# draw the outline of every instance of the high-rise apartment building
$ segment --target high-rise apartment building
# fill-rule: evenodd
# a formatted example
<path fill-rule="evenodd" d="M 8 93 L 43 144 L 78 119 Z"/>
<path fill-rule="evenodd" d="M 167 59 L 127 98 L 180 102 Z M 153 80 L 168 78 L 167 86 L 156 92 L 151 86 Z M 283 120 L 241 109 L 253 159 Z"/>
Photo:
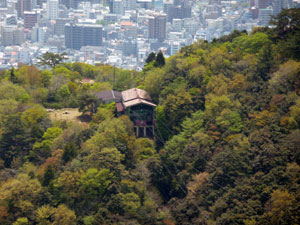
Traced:
<path fill-rule="evenodd" d="M 136 10 L 137 5 L 136 4 L 136 0 L 124 0 L 124 10 Z"/>
<path fill-rule="evenodd" d="M 89 2 L 91 4 L 100 4 L 101 2 L 104 3 L 104 2 L 107 3 L 110 1 L 102 0 L 59 0 L 59 4 L 63 4 L 64 5 L 68 8 L 70 8 L 77 9 L 80 3 L 85 2 Z"/>
<path fill-rule="evenodd" d="M 166 5 L 164 10 L 167 15 L 167 18 L 168 22 L 172 22 L 173 19 L 180 19 L 187 18 L 191 18 L 192 14 L 191 6 L 188 1 L 182 1 L 180 5 Z"/>
<path fill-rule="evenodd" d="M 68 23 L 65 27 L 65 44 L 67 48 L 75 49 L 79 51 L 81 47 L 86 46 L 101 46 L 102 44 L 102 27 L 101 25 L 91 24 L 79 24 Z"/>
<path fill-rule="evenodd" d="M 54 34 L 59 36 L 64 35 L 65 35 L 65 25 L 70 22 L 70 19 L 66 18 L 58 18 L 56 21 L 56 22 L 54 26 Z"/>
<path fill-rule="evenodd" d="M 270 6 L 270 0 L 258 0 L 258 8 L 261 9 L 268 8 L 266 7 Z"/>
<path fill-rule="evenodd" d="M 71 2 L 73 1 L 69 0 L 59 0 L 59 3 L 66 6 L 67 8 L 71 8 Z"/>
<path fill-rule="evenodd" d="M 31 11 L 32 9 L 32 0 L 18 0 L 16 4 L 16 6 L 17 14 L 19 18 L 23 18 L 24 16 L 24 11 Z"/>
<path fill-rule="evenodd" d="M 173 55 L 177 53 L 180 49 L 180 46 L 181 48 L 180 42 L 174 41 L 170 43 L 170 54 Z"/>
<path fill-rule="evenodd" d="M 38 21 L 38 16 L 37 12 L 33 11 L 25 11 L 24 14 L 24 28 L 28 29 L 32 29 Z"/>
<path fill-rule="evenodd" d="M 284 9 L 287 9 L 292 7 L 292 1 L 288 0 L 273 0 L 273 4 L 272 2 L 273 8 L 273 15 L 276 16 Z"/>
<path fill-rule="evenodd" d="M 273 0 L 273 12 L 274 16 L 276 16 L 281 12 L 282 8 L 282 0 Z"/>
<path fill-rule="evenodd" d="M 159 41 L 163 41 L 166 37 L 166 26 L 167 18 L 166 14 L 162 13 L 157 13 L 150 17 L 149 16 L 148 25 L 149 39 L 158 39 Z"/>
<path fill-rule="evenodd" d="M 110 12 L 113 14 L 124 14 L 124 10 L 123 1 L 121 0 L 114 0 L 110 1 Z"/>
<path fill-rule="evenodd" d="M 22 27 L 12 26 L 3 26 L 1 30 L 1 46 L 19 45 L 21 45 L 23 42 L 24 44 L 24 30 Z"/>
<path fill-rule="evenodd" d="M 47 18 L 50 20 L 56 20 L 58 17 L 58 7 L 59 3 L 58 0 L 48 0 L 47 3 Z"/>
<path fill-rule="evenodd" d="M 259 9 L 259 14 L 258 16 L 261 22 L 261 25 L 265 26 L 269 24 L 271 17 L 273 13 L 272 7 L 270 7 L 263 9 Z"/>
<path fill-rule="evenodd" d="M 41 7 L 43 3 L 47 3 L 47 0 L 35 0 L 37 1 L 37 5 Z"/>
<path fill-rule="evenodd" d="M 124 40 L 123 47 L 123 54 L 127 56 L 134 55 L 136 56 L 137 54 L 137 44 L 136 40 L 126 40 L 125 42 Z"/>
<path fill-rule="evenodd" d="M 7 6 L 7 0 L 0 0 L 0 8 L 6 8 Z"/>

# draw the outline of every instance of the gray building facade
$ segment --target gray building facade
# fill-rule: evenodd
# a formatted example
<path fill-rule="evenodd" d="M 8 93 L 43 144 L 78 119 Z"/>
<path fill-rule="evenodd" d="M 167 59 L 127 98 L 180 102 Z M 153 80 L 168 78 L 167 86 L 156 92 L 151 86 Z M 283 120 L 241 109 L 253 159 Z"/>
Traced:
<path fill-rule="evenodd" d="M 65 44 L 67 48 L 73 49 L 80 50 L 81 47 L 86 46 L 101 46 L 102 44 L 102 32 L 103 30 L 101 25 L 87 24 L 71 24 L 69 23 L 65 25 Z"/>

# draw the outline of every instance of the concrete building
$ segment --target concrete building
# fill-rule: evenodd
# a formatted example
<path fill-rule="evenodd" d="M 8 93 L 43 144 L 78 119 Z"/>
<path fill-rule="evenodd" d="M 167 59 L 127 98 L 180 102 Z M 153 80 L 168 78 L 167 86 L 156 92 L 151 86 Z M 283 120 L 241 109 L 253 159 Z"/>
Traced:
<path fill-rule="evenodd" d="M 7 1 L 7 5 L 6 3 L 7 7 L 7 13 L 10 14 L 15 14 L 16 10 L 16 8 L 17 2 L 13 1 Z M 5 9 L 4 7 L 3 9 Z"/>
<path fill-rule="evenodd" d="M 60 0 L 59 3 L 66 6 L 68 9 L 70 8 L 74 8 L 72 6 L 72 2 L 74 1 L 70 0 Z"/>
<path fill-rule="evenodd" d="M 222 7 L 219 5 L 208 5 L 206 9 L 205 16 L 206 19 L 216 19 L 222 16 Z"/>
<path fill-rule="evenodd" d="M 5 20 L 5 24 L 8 25 L 17 25 L 17 20 L 16 15 L 12 14 L 7 14 Z"/>
<path fill-rule="evenodd" d="M 136 4 L 136 0 L 124 0 L 124 10 L 136 10 L 137 6 Z"/>
<path fill-rule="evenodd" d="M 24 42 L 24 31 L 23 27 L 11 26 L 3 26 L 1 30 L 1 46 L 19 45 L 23 44 Z"/>
<path fill-rule="evenodd" d="M 137 0 L 137 4 L 139 8 L 150 9 L 150 10 L 154 9 L 154 1 L 152 0 Z"/>
<path fill-rule="evenodd" d="M 221 4 L 221 0 L 209 0 L 209 4 L 211 5 L 216 4 Z"/>
<path fill-rule="evenodd" d="M 58 6 L 59 4 L 58 0 L 48 0 L 47 3 L 47 19 L 52 20 L 56 20 L 58 17 L 58 8 L 59 10 Z"/>
<path fill-rule="evenodd" d="M 268 25 L 270 21 L 272 14 L 273 16 L 273 11 L 272 7 L 270 7 L 263 9 L 259 9 L 259 14 L 258 16 L 261 22 L 260 21 L 261 25 Z"/>
<path fill-rule="evenodd" d="M 31 57 L 30 50 L 25 48 L 23 50 L 22 48 L 19 52 L 19 58 L 20 62 L 25 63 L 30 63 L 31 59 Z"/>
<path fill-rule="evenodd" d="M 270 0 L 258 0 L 257 5 L 258 8 L 261 9 L 268 8 L 266 7 L 270 6 Z"/>
<path fill-rule="evenodd" d="M 47 3 L 47 0 L 37 0 L 37 4 L 39 7 L 43 7 L 42 6 L 43 3 Z"/>
<path fill-rule="evenodd" d="M 123 46 L 123 54 L 126 56 L 134 55 L 135 57 L 137 54 L 137 42 L 134 40 L 126 40 L 128 41 L 124 41 Z"/>
<path fill-rule="evenodd" d="M 47 42 L 50 35 L 50 32 L 48 28 L 46 27 L 39 27 L 38 30 L 38 43 L 41 45 L 45 44 Z"/>
<path fill-rule="evenodd" d="M 174 31 L 179 32 L 183 29 L 182 28 L 183 20 L 181 19 L 173 19 L 172 22 L 172 27 Z"/>
<path fill-rule="evenodd" d="M 282 0 L 273 0 L 273 5 L 272 3 L 273 7 L 273 15 L 276 16 L 281 12 L 282 8 Z"/>
<path fill-rule="evenodd" d="M 0 0 L 0 8 L 6 8 L 7 6 L 7 1 L 5 0 Z"/>
<path fill-rule="evenodd" d="M 32 0 L 18 0 L 16 4 L 16 6 L 17 14 L 19 18 L 23 18 L 24 14 L 24 11 L 31 11 L 32 9 Z"/>
<path fill-rule="evenodd" d="M 122 0 L 112 0 L 110 3 L 110 13 L 115 14 L 119 14 L 123 15 L 124 13 L 124 9 Z"/>
<path fill-rule="evenodd" d="M 273 0 L 272 7 L 273 5 L 273 15 L 276 16 L 284 9 L 287 9 L 292 7 L 292 2 L 289 0 Z"/>
<path fill-rule="evenodd" d="M 117 22 L 118 18 L 116 14 L 105 14 L 104 16 L 104 20 L 109 23 L 113 23 Z"/>
<path fill-rule="evenodd" d="M 30 39 L 32 43 L 38 42 L 38 27 L 39 29 L 38 24 L 37 24 L 32 28 L 31 32 L 31 36 Z"/>
<path fill-rule="evenodd" d="M 67 48 L 73 49 L 80 50 L 81 47 L 86 46 L 101 46 L 102 44 L 102 31 L 103 29 L 101 25 L 87 24 L 74 24 L 70 23 L 72 24 L 66 24 L 65 29 L 65 44 Z"/>
<path fill-rule="evenodd" d="M 181 46 L 179 42 L 175 41 L 173 42 L 171 42 L 170 47 L 170 54 L 173 55 L 177 53 L 180 49 Z"/>
<path fill-rule="evenodd" d="M 33 11 L 25 11 L 24 14 L 24 28 L 28 29 L 32 29 L 38 21 L 38 16 L 37 12 Z"/>
<path fill-rule="evenodd" d="M 187 18 L 191 18 L 192 12 L 190 3 L 186 0 L 185 0 L 181 2 L 180 3 L 179 5 L 174 3 L 173 1 L 165 1 L 164 4 L 164 11 L 167 15 L 167 21 L 171 23 L 174 18 L 180 19 Z"/>
<path fill-rule="evenodd" d="M 158 39 L 159 41 L 163 41 L 166 37 L 166 26 L 167 18 L 166 14 L 162 13 L 157 13 L 148 18 L 148 38 L 151 39 Z"/>
<path fill-rule="evenodd" d="M 133 22 L 124 21 L 119 25 L 121 25 L 121 29 L 124 30 L 124 38 L 127 39 L 135 39 L 137 35 L 137 29 L 138 29 L 136 24 L 131 23 Z"/>
<path fill-rule="evenodd" d="M 184 21 L 184 27 L 188 33 L 192 34 L 193 36 L 197 31 L 197 30 L 199 27 L 198 23 L 194 20 L 191 18 L 186 18 L 182 21 Z"/>
<path fill-rule="evenodd" d="M 70 22 L 70 19 L 66 18 L 60 18 L 56 19 L 56 22 L 54 26 L 54 34 L 59 36 L 64 35 L 65 35 L 65 25 Z"/>
<path fill-rule="evenodd" d="M 83 1 L 85 2 L 80 2 L 78 6 L 78 10 L 79 9 L 83 10 L 84 13 L 87 18 L 90 18 L 90 12 L 92 8 L 91 2 Z"/>
<path fill-rule="evenodd" d="M 77 9 L 80 2 L 87 2 L 87 0 L 86 1 L 82 0 L 60 0 L 59 3 L 65 5 L 68 9 L 70 8 Z M 89 2 L 96 3 L 93 1 L 89 0 Z"/>

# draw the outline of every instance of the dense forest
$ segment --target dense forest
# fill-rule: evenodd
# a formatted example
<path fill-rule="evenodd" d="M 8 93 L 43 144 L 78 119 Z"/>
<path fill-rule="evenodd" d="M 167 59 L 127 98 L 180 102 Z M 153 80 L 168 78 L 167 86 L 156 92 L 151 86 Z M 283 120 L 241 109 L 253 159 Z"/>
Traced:
<path fill-rule="evenodd" d="M 282 225 L 300 224 L 300 9 L 290 9 L 284 11 L 271 21 L 271 26 L 255 28 L 251 33 L 236 31 L 211 42 L 199 41 L 190 46 L 183 47 L 178 54 L 165 59 L 161 53 L 150 54 L 142 72 L 121 70 L 108 65 L 93 66 L 81 63 L 64 63 L 64 56 L 48 53 L 43 56 L 40 67 L 23 65 L 18 68 L 0 72 L 0 225 L 27 225 L 31 224 L 48 225 L 146 224 L 153 225 L 214 225 L 237 224 L 252 225 L 259 224 Z M 131 120 L 126 116 L 116 117 L 114 104 L 102 105 L 95 109 L 95 93 L 112 89 L 121 91 L 133 87 L 138 87 L 147 91 L 157 105 L 155 138 L 136 138 Z M 59 109 L 78 108 L 85 120 L 57 120 L 50 117 L 47 109 Z M 95 82 L 80 82 L 86 77 Z"/>

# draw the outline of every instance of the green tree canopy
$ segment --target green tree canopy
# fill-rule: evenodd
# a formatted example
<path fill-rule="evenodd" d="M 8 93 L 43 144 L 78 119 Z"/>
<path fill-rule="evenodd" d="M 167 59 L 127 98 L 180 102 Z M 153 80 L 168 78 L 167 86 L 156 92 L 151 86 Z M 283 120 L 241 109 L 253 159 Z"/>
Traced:
<path fill-rule="evenodd" d="M 66 54 L 67 53 L 55 54 L 57 53 L 46 52 L 46 53 L 42 55 L 42 56 L 38 58 L 40 61 L 39 63 L 40 65 L 49 66 L 53 68 L 54 68 L 58 65 L 62 63 L 65 58 Z"/>

